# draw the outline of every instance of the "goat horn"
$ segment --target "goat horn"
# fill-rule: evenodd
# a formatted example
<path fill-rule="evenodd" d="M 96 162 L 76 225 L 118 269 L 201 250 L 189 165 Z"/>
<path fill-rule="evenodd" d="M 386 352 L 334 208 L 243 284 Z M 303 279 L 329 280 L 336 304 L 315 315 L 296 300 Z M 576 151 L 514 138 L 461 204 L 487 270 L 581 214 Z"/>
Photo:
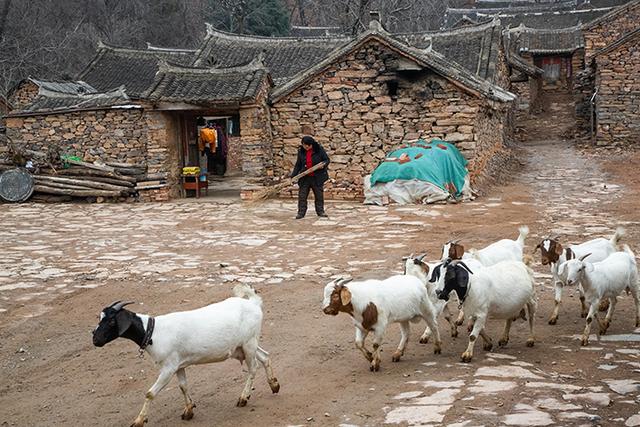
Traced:
<path fill-rule="evenodd" d="M 341 278 L 343 277 L 339 278 L 336 284 L 343 285 L 352 281 L 354 279 L 350 278 Z"/>
<path fill-rule="evenodd" d="M 593 253 L 589 253 L 579 258 L 580 261 L 583 261 Z"/>
<path fill-rule="evenodd" d="M 112 308 L 116 311 L 117 311 L 121 310 L 124 306 L 136 303 L 132 301 L 128 301 L 126 302 L 119 302 L 115 304 Z"/>
<path fill-rule="evenodd" d="M 115 306 L 117 304 L 121 302 L 123 300 L 119 300 L 115 301 L 106 308 L 111 308 Z"/>
<path fill-rule="evenodd" d="M 420 255 L 420 257 L 419 255 L 417 259 L 420 261 L 421 261 L 426 257 L 427 253 L 424 253 Z"/>

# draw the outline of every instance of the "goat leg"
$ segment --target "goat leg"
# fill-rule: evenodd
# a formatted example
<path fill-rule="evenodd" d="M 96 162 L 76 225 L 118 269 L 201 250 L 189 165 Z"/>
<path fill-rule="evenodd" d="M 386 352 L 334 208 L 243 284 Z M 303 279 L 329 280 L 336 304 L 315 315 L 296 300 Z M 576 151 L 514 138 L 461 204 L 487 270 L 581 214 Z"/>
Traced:
<path fill-rule="evenodd" d="M 185 408 L 181 417 L 184 420 L 191 420 L 194 415 L 193 410 L 196 406 L 188 393 L 188 389 L 185 368 L 180 368 L 176 373 L 179 383 L 179 387 L 182 393 L 185 400 Z"/>
<path fill-rule="evenodd" d="M 151 402 L 157 395 L 169 382 L 176 370 L 171 368 L 163 367 L 156 381 L 146 394 L 145 397 L 145 401 L 139 414 L 132 424 L 132 427 L 143 427 L 148 418 L 148 411 Z"/>
<path fill-rule="evenodd" d="M 279 383 L 276 377 L 274 376 L 269 356 L 269 353 L 260 347 L 258 347 L 256 355 L 258 360 L 263 366 L 265 370 L 269 386 L 274 394 L 278 393 L 280 389 Z"/>

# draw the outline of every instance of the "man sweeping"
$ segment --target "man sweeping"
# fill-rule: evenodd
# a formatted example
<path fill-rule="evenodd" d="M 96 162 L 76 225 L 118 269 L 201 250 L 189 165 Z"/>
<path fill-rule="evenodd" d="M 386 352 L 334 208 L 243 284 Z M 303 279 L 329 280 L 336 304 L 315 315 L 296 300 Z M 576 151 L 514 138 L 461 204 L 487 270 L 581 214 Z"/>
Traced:
<path fill-rule="evenodd" d="M 298 219 L 304 218 L 307 210 L 307 201 L 310 190 L 312 190 L 314 195 L 316 214 L 320 217 L 328 217 L 324 209 L 324 202 L 323 187 L 325 182 L 329 179 L 328 174 L 328 165 L 330 161 L 328 156 L 323 147 L 311 136 L 304 136 L 301 141 L 301 145 L 298 151 L 297 160 L 291 175 L 293 177 L 319 163 L 324 162 L 325 166 L 307 175 L 300 178 L 298 182 L 299 187 L 298 198 L 298 212 L 295 218 Z"/>

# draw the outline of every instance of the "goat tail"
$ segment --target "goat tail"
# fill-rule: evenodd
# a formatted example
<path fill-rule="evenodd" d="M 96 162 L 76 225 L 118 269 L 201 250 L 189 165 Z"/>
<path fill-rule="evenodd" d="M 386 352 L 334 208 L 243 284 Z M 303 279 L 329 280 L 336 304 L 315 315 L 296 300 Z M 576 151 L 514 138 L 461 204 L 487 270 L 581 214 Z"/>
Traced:
<path fill-rule="evenodd" d="M 519 230 L 519 235 L 517 241 L 518 245 L 519 244 L 523 249 L 525 244 L 525 240 L 529 233 L 529 227 L 526 225 L 522 225 L 524 226 L 519 227 L 518 232 Z"/>
<path fill-rule="evenodd" d="M 634 263 L 636 263 L 635 256 L 634 252 L 631 249 L 627 244 L 624 244 L 622 247 L 624 252 L 625 252 L 630 255 Z"/>
<path fill-rule="evenodd" d="M 626 234 L 626 230 L 622 227 L 621 226 L 616 229 L 615 234 L 611 237 L 610 241 L 612 245 L 616 250 L 620 250 L 620 246 L 619 245 L 620 241 L 625 234 Z"/>
<path fill-rule="evenodd" d="M 247 284 L 237 284 L 233 289 L 233 293 L 235 297 L 247 299 L 255 303 L 260 306 L 262 305 L 262 299 L 257 293 L 254 288 Z"/>

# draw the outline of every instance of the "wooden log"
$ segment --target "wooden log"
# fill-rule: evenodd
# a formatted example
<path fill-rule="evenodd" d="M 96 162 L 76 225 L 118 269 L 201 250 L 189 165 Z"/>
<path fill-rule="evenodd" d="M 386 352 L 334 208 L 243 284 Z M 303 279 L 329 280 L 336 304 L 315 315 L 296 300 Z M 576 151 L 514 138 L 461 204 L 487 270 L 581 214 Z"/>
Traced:
<path fill-rule="evenodd" d="M 102 182 L 115 185 L 128 187 L 130 188 L 135 186 L 135 184 L 131 182 L 122 180 L 115 178 L 102 177 L 96 176 L 92 176 L 89 180 L 96 182 Z"/>
<path fill-rule="evenodd" d="M 52 182 L 46 181 L 39 181 L 36 177 L 35 182 L 36 184 L 54 188 L 59 188 L 73 190 L 89 190 L 90 188 L 91 187 L 80 186 L 63 183 Z"/>
<path fill-rule="evenodd" d="M 115 168 L 105 165 L 98 165 L 91 163 L 69 159 L 68 158 L 65 162 L 72 165 L 81 166 L 87 168 L 101 171 L 114 173 L 115 172 Z"/>
<path fill-rule="evenodd" d="M 116 168 L 125 168 L 142 169 L 146 169 L 146 166 L 137 164 L 124 163 L 114 162 L 105 162 L 106 165 L 109 166 Z"/>
<path fill-rule="evenodd" d="M 76 167 L 72 167 L 67 169 L 58 169 L 56 175 L 86 176 L 96 176 L 107 177 L 122 180 L 134 184 L 136 183 L 136 178 L 122 175 L 116 173 L 112 173 L 101 171 Z"/>
<path fill-rule="evenodd" d="M 107 197 L 117 197 L 121 196 L 120 191 L 109 191 L 105 190 L 93 189 L 80 190 L 70 189 L 54 188 L 49 186 L 37 184 L 33 187 L 35 192 L 50 194 L 63 195 L 79 197 L 98 197 L 102 196 Z"/>
<path fill-rule="evenodd" d="M 156 189 L 165 188 L 169 185 L 165 184 L 159 184 L 155 185 L 139 186 L 138 185 L 135 189 L 139 191 L 142 190 L 149 190 Z"/>
<path fill-rule="evenodd" d="M 99 182 L 93 181 L 86 179 L 77 179 L 53 176 L 35 175 L 34 177 L 36 181 L 47 182 L 53 182 L 64 183 L 72 185 L 94 188 L 111 191 L 127 191 L 131 188 L 122 186 Z"/>
<path fill-rule="evenodd" d="M 148 174 L 144 177 L 143 181 L 160 180 L 167 179 L 168 177 L 168 173 L 164 172 L 160 173 Z"/>

